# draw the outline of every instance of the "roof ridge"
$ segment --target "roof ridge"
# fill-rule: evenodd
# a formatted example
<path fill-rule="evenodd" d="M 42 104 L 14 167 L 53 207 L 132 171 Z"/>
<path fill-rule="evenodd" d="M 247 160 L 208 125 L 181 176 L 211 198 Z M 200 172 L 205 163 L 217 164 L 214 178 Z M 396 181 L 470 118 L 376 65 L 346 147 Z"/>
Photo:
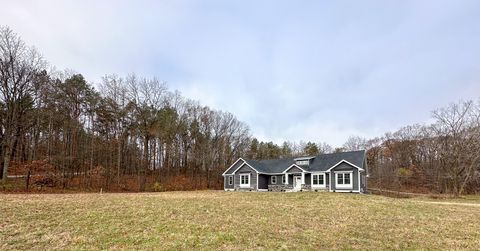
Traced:
<path fill-rule="evenodd" d="M 243 159 L 246 160 L 261 161 L 277 160 L 287 160 L 291 159 L 292 160 L 296 157 L 288 157 L 286 158 L 279 158 L 263 159 Z"/>
<path fill-rule="evenodd" d="M 261 159 L 241 158 L 244 159 L 246 161 L 254 161 L 258 162 L 262 161 L 283 160 L 293 160 L 297 158 L 307 157 L 311 157 L 313 158 L 321 156 L 334 155 L 350 153 L 361 152 L 366 152 L 366 150 L 364 149 L 362 150 L 358 150 L 341 152 L 325 153 L 316 155 L 302 156 L 291 157 L 279 158 Z"/>
<path fill-rule="evenodd" d="M 318 156 L 329 155 L 340 154 L 349 153 L 362 152 L 366 152 L 366 151 L 364 148 L 363 150 L 359 150 L 349 151 L 339 152 L 327 153 L 316 155 Z"/>

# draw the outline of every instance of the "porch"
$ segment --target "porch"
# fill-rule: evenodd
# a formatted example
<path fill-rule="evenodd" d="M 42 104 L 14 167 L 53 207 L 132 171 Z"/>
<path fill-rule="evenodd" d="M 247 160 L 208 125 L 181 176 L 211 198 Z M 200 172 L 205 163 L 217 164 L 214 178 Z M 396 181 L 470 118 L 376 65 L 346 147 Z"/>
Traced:
<path fill-rule="evenodd" d="M 329 174 L 307 173 L 289 173 L 269 175 L 263 174 L 259 175 L 259 190 L 283 192 L 290 191 L 296 192 L 299 191 L 318 191 L 329 190 L 328 178 Z"/>

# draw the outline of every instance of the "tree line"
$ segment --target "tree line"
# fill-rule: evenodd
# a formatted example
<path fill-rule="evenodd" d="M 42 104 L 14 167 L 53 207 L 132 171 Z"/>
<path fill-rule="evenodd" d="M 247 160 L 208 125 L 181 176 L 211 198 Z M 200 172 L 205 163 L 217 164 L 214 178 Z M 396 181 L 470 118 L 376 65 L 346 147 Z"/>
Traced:
<path fill-rule="evenodd" d="M 60 72 L 48 69 L 49 65 L 35 48 L 28 46 L 9 27 L 0 27 L 0 174 L 4 190 L 9 188 L 7 177 L 15 177 L 12 190 L 21 187 L 28 190 L 32 184 L 41 189 L 48 187 L 67 189 L 102 189 L 112 191 L 180 190 L 191 189 L 218 189 L 223 187 L 222 173 L 236 158 L 264 159 L 281 158 L 366 149 L 370 187 L 416 191 L 460 194 L 480 192 L 480 102 L 462 101 L 434 111 L 432 115 L 435 122 L 428 125 L 410 125 L 377 138 L 367 139 L 356 136 L 351 137 L 340 147 L 335 148 L 325 143 L 303 142 L 284 142 L 280 145 L 270 142 L 263 142 L 251 137 L 248 126 L 230 113 L 211 109 L 183 96 L 178 91 L 170 91 L 166 83 L 155 78 L 146 78 L 132 74 L 125 76 L 105 75 L 96 88 L 80 74 L 69 71 Z"/>
<path fill-rule="evenodd" d="M 8 175 L 25 178 L 25 188 L 31 185 L 69 189 L 95 189 L 139 191 L 173 189 L 201 189 L 222 187 L 221 172 L 235 159 L 244 154 L 249 145 L 250 135 L 248 126 L 230 113 L 211 109 L 168 89 L 166 83 L 154 78 L 145 78 L 133 74 L 123 77 L 112 75 L 104 76 L 97 90 L 78 73 L 49 71 L 47 63 L 35 49 L 26 45 L 17 34 L 7 27 L 0 27 L 0 165 L 2 182 L 5 186 Z"/>
<path fill-rule="evenodd" d="M 370 139 L 366 139 L 359 137 L 351 137 L 344 145 L 345 150 L 367 149 L 367 161 L 370 172 L 369 182 L 372 187 L 419 192 L 452 193 L 456 195 L 467 193 L 480 193 L 480 100 L 476 101 L 460 101 L 436 110 L 432 112 L 433 123 L 425 125 L 416 124 L 403 127 L 392 133 L 387 133 L 383 136 Z"/>
<path fill-rule="evenodd" d="M 286 158 L 302 156 L 313 156 L 317 155 L 341 151 L 343 150 L 340 148 L 334 148 L 328 144 L 324 142 L 320 143 L 308 142 L 301 141 L 297 142 L 284 141 L 280 146 L 272 142 L 267 142 L 259 141 L 255 138 L 253 138 L 250 143 L 245 156 L 250 159 L 269 159 Z"/>

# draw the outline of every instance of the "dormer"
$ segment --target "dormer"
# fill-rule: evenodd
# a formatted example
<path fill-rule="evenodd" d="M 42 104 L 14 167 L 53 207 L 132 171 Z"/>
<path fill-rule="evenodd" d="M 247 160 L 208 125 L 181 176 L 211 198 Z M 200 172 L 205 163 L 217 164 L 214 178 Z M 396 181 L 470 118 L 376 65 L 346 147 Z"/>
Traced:
<path fill-rule="evenodd" d="M 295 160 L 295 164 L 299 166 L 308 166 L 315 157 L 309 156 L 305 157 L 301 157 L 293 159 Z"/>

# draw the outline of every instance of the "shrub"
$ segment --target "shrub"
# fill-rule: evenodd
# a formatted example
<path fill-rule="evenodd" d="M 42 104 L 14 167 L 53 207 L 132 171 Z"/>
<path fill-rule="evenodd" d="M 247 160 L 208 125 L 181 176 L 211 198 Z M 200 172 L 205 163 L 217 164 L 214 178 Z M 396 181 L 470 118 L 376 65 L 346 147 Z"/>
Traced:
<path fill-rule="evenodd" d="M 408 178 L 412 176 L 412 171 L 406 168 L 399 168 L 397 171 L 397 176 L 403 178 Z"/>
<path fill-rule="evenodd" d="M 155 182 L 152 186 L 152 190 L 155 192 L 159 192 L 163 190 L 163 189 L 162 185 L 158 182 Z"/>

